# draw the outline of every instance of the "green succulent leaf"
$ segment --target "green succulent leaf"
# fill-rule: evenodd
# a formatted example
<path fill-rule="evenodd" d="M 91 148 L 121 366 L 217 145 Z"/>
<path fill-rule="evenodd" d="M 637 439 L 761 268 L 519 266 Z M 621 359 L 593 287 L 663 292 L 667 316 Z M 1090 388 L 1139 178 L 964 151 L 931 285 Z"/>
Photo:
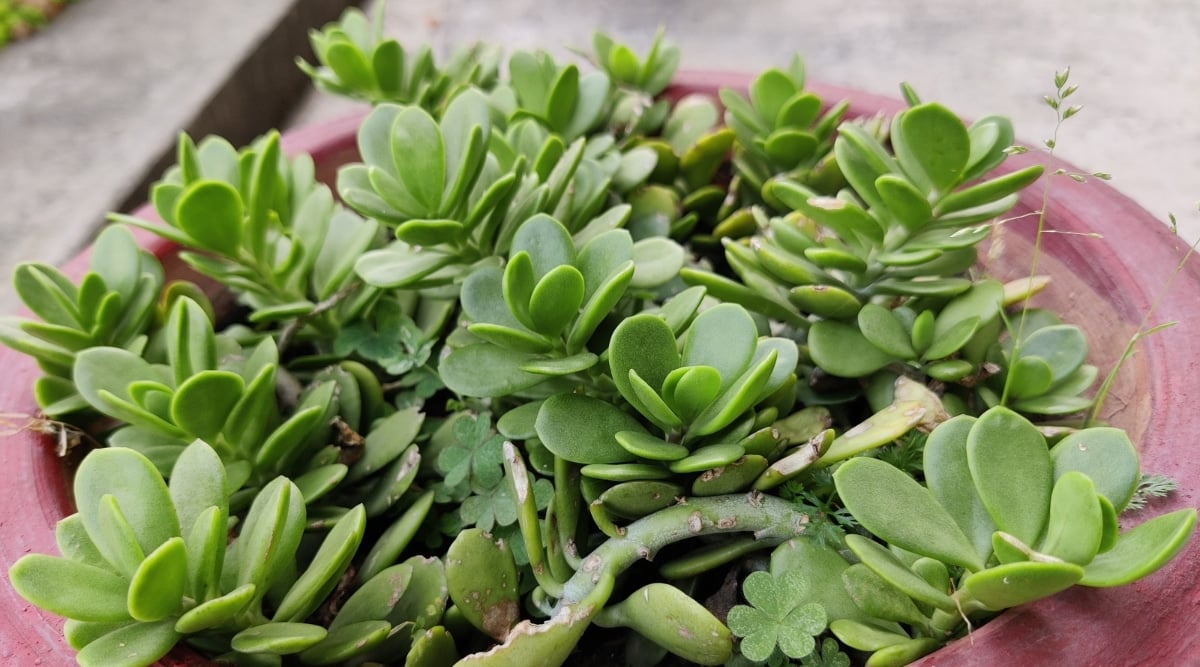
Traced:
<path fill-rule="evenodd" d="M 188 581 L 188 563 L 186 547 L 182 538 L 172 538 L 162 544 L 159 548 L 147 555 L 131 578 L 127 599 L 130 616 L 143 622 L 160 621 L 178 612 Z"/>
<path fill-rule="evenodd" d="M 1196 522 L 1196 509 L 1184 508 L 1149 520 L 1119 536 L 1112 548 L 1096 556 L 1084 569 L 1080 584 L 1094 587 L 1112 587 L 1127 584 L 1149 575 L 1158 570 L 1183 548 L 1194 531 Z"/>
<path fill-rule="evenodd" d="M 131 619 L 126 601 L 129 584 L 126 579 L 108 569 L 60 558 L 37 554 L 28 554 L 17 561 L 9 571 L 9 578 L 17 593 L 37 606 L 64 617 L 82 621 L 103 622 L 119 622 Z"/>
<path fill-rule="evenodd" d="M 1096 492 L 1104 496 L 1118 512 L 1127 506 L 1140 480 L 1139 457 L 1133 444 L 1124 430 L 1108 427 L 1092 427 L 1072 433 L 1058 442 L 1050 451 L 1054 467 L 1055 481 L 1072 471 L 1083 473 L 1095 484 Z"/>
<path fill-rule="evenodd" d="M 969 575 L 963 582 L 964 587 L 971 597 L 989 610 L 998 611 L 1050 596 L 1075 584 L 1083 577 L 1084 571 L 1080 566 L 1069 563 L 1035 562 L 1027 561 L 1003 564 Z"/>
<path fill-rule="evenodd" d="M 904 549 L 976 571 L 983 569 L 984 564 L 971 541 L 963 532 L 953 518 L 929 491 L 899 469 L 878 459 L 856 458 L 843 463 L 833 475 L 840 496 L 848 509 L 864 528 L 888 542 Z"/>
<path fill-rule="evenodd" d="M 632 461 L 635 457 L 617 442 L 615 434 L 623 432 L 646 433 L 638 421 L 612 404 L 595 398 L 573 394 L 558 394 L 546 400 L 539 411 L 536 423 L 537 436 L 547 448 L 557 456 L 576 463 L 587 464 L 605 464 Z"/>
<path fill-rule="evenodd" d="M 923 468 L 927 487 L 941 506 L 947 510 L 961 529 L 970 539 L 981 559 L 986 559 L 991 551 L 991 537 L 997 528 L 983 504 L 970 473 L 967 456 L 967 445 L 968 435 L 976 420 L 973 416 L 959 415 L 937 426 L 926 440 L 923 452 Z"/>
<path fill-rule="evenodd" d="M 112 631 L 90 642 L 80 650 L 76 658 L 81 667 L 145 667 L 153 664 L 168 653 L 181 637 L 174 628 L 171 619 L 150 623 L 139 623 L 127 625 Z"/>
<path fill-rule="evenodd" d="M 972 426 L 968 436 L 967 449 L 968 464 L 980 498 L 999 529 L 1013 535 L 1027 544 L 1033 544 L 1041 535 L 1046 524 L 1053 482 L 1053 466 L 1043 435 L 1028 421 L 1008 408 L 996 407 L 985 412 Z"/>

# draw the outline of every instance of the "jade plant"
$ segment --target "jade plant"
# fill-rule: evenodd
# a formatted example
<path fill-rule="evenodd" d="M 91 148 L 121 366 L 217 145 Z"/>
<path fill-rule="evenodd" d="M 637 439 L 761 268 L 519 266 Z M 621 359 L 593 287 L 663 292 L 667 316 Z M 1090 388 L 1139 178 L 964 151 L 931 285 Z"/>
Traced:
<path fill-rule="evenodd" d="M 239 150 L 219 138 L 179 139 L 176 163 L 150 191 L 157 220 L 113 214 L 79 283 L 40 263 L 19 266 L 12 283 L 38 319 L 6 319 L 0 341 L 35 358 L 43 373 L 33 391 L 43 413 L 85 429 L 97 442 L 73 478 L 77 512 L 57 524 L 59 555 L 27 554 L 8 573 L 18 594 L 67 620 L 64 633 L 82 665 L 150 665 L 181 643 L 224 664 L 544 665 L 685 662 L 706 665 L 902 665 L 957 639 L 996 613 L 1076 586 L 1116 587 L 1153 574 L 1186 544 L 1197 518 L 1193 509 L 1140 520 L 1141 493 L 1169 491 L 1170 481 L 1141 472 L 1136 446 L 1121 429 L 1094 422 L 1096 376 L 1083 329 L 1029 303 L 1052 282 L 1042 275 L 1004 284 L 975 270 L 977 248 L 1043 169 L 999 172 L 1015 136 L 1008 120 L 990 116 L 971 124 L 904 87 L 909 106 L 891 118 L 848 118 L 848 106 L 807 91 L 802 60 L 760 74 L 746 90 L 663 98 L 680 53 L 660 32 L 646 55 L 598 34 L 584 66 L 529 52 L 472 47 L 445 64 L 384 37 L 357 8 L 312 36 L 317 63 L 300 65 L 322 89 L 371 103 L 357 135 L 360 161 L 342 166 L 333 185 L 317 181 L 311 157 L 284 155 L 275 132 Z M 167 279 L 156 257 L 137 247 L 127 225 L 177 243 L 182 260 L 225 291 Z"/>

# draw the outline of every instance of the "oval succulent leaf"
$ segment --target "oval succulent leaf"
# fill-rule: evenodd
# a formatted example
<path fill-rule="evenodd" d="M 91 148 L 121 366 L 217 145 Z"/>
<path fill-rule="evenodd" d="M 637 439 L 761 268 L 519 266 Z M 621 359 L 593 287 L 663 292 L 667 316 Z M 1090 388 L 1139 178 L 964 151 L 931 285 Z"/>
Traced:
<path fill-rule="evenodd" d="M 1194 508 L 1184 508 L 1149 520 L 1119 536 L 1111 549 L 1100 554 L 1084 568 L 1083 576 L 1079 584 L 1095 587 L 1113 587 L 1127 584 L 1152 574 L 1164 565 L 1185 546 L 1195 528 L 1197 512 Z"/>
<path fill-rule="evenodd" d="M 562 265 L 550 271 L 540 279 L 532 291 L 529 302 L 529 318 L 535 330 L 546 336 L 553 337 L 559 336 L 577 315 L 583 300 L 585 288 L 583 276 L 574 266 Z"/>
<path fill-rule="evenodd" d="M 1085 474 L 1072 471 L 1060 476 L 1053 487 L 1046 534 L 1038 551 L 1084 567 L 1098 554 L 1104 532 L 1103 511 L 1093 483 Z"/>
<path fill-rule="evenodd" d="M 662 318 L 649 314 L 640 314 L 624 319 L 614 331 L 609 345 L 609 359 L 610 371 L 617 388 L 627 400 L 631 397 L 636 401 L 636 394 L 629 380 L 629 371 L 634 370 L 650 387 L 662 387 L 667 375 L 681 365 L 680 356 L 676 346 L 674 333 Z"/>
<path fill-rule="evenodd" d="M 999 529 L 1013 535 L 1027 544 L 1034 544 L 1041 535 L 1046 523 L 1052 488 L 1053 467 L 1045 441 L 1039 431 L 1023 417 L 1004 407 L 996 407 L 985 412 L 972 427 L 969 433 L 967 446 L 968 464 L 981 500 Z"/>
<path fill-rule="evenodd" d="M 294 622 L 308 617 L 331 592 L 350 563 L 363 537 L 366 524 L 366 512 L 362 504 L 356 506 L 336 523 L 324 540 L 307 569 L 303 572 L 280 602 L 273 618 L 274 622 Z"/>
<path fill-rule="evenodd" d="M 234 187 L 221 181 L 204 180 L 191 184 L 182 194 L 177 202 L 174 214 L 176 225 L 190 236 L 199 247 L 227 256 L 235 256 L 242 240 L 244 209 L 241 197 Z"/>
<path fill-rule="evenodd" d="M 9 578 L 18 594 L 32 603 L 57 615 L 82 621 L 109 622 L 127 621 L 131 618 L 127 606 L 128 581 L 111 570 L 65 559 L 39 554 L 28 554 L 17 561 L 9 571 Z"/>
<path fill-rule="evenodd" d="M 967 128 L 954 113 L 937 103 L 925 103 L 901 112 L 893 123 L 892 140 L 897 159 L 907 174 L 919 184 L 924 185 L 943 195 L 963 180 L 972 148 Z"/>
<path fill-rule="evenodd" d="M 1124 430 L 1108 427 L 1094 427 L 1077 431 L 1060 440 L 1050 451 L 1054 466 L 1054 475 L 1056 480 L 1073 471 L 1085 474 L 1095 485 L 1097 492 L 1105 497 L 1118 512 L 1125 508 L 1134 492 L 1140 479 L 1139 457 L 1133 444 Z"/>
<path fill-rule="evenodd" d="M 621 463 L 634 460 L 634 456 L 617 442 L 615 434 L 626 431 L 645 433 L 644 429 L 638 421 L 612 404 L 595 398 L 572 394 L 558 394 L 546 400 L 539 411 L 536 423 L 537 436 L 549 450 L 559 457 L 576 463 L 587 464 Z"/>
<path fill-rule="evenodd" d="M 935 428 L 926 441 L 923 453 L 923 466 L 927 486 L 940 505 L 948 511 L 958 525 L 970 539 L 980 557 L 986 559 L 991 551 L 991 538 L 995 525 L 979 497 L 968 465 L 967 454 L 968 433 L 976 421 L 974 417 L 962 415 L 953 418 Z"/>
<path fill-rule="evenodd" d="M 138 623 L 125 626 L 106 634 L 87 644 L 76 657 L 80 667 L 142 667 L 153 664 L 168 653 L 179 640 L 181 635 L 174 629 L 172 620 L 168 619 L 152 623 Z"/>
<path fill-rule="evenodd" d="M 1080 566 L 1069 563 L 1035 562 L 1026 561 L 998 565 L 981 572 L 977 572 L 965 578 L 962 584 L 970 597 L 982 604 L 987 610 L 998 611 L 1050 596 L 1075 584 L 1083 577 L 1084 571 Z"/>
<path fill-rule="evenodd" d="M 459 533 L 446 552 L 446 578 L 450 598 L 471 624 L 497 641 L 502 641 L 512 627 L 520 618 L 517 569 L 510 549 L 503 540 L 497 541 L 480 529 L 472 528 Z"/>
<path fill-rule="evenodd" d="M 157 469 L 146 457 L 132 450 L 123 448 L 108 448 L 92 452 L 83 462 L 76 474 L 74 489 L 81 516 L 89 534 L 106 556 L 111 558 L 113 554 L 98 537 L 103 534 L 99 512 L 104 496 L 111 495 L 127 521 L 142 553 L 151 553 L 169 539 L 181 536 L 180 526 L 166 485 Z"/>
<path fill-rule="evenodd" d="M 716 369 L 721 379 L 721 391 L 728 389 L 749 365 L 757 346 L 757 330 L 752 319 L 744 308 L 731 304 L 720 304 L 699 314 L 689 328 L 685 337 L 681 362 L 682 366 L 706 366 Z"/>
<path fill-rule="evenodd" d="M 904 549 L 976 571 L 983 569 L 984 564 L 974 546 L 951 516 L 928 490 L 902 471 L 883 461 L 867 458 L 855 458 L 843 464 L 834 474 L 835 485 L 847 508 L 864 527 L 880 538 Z"/>
<path fill-rule="evenodd" d="M 178 612 L 188 579 L 188 560 L 185 546 L 182 538 L 172 538 L 148 555 L 131 578 L 127 599 L 129 614 L 137 620 L 145 622 L 159 621 Z"/>

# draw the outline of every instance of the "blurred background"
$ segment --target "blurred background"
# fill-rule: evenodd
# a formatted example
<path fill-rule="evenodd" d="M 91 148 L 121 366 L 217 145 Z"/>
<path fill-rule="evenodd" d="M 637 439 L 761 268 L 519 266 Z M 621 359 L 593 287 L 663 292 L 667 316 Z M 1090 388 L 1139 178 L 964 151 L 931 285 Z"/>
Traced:
<path fill-rule="evenodd" d="M 1055 71 L 1071 66 L 1071 81 L 1081 87 L 1071 100 L 1085 108 L 1060 131 L 1057 153 L 1085 171 L 1112 173 L 1112 185 L 1164 221 L 1174 212 L 1184 239 L 1200 239 L 1200 119 L 1200 3 L 1190 0 L 1060 2 L 1029 0 L 984 3 L 949 0 L 805 0 L 605 0 L 393 0 L 386 9 L 386 31 L 407 46 L 429 42 L 443 59 L 457 47 L 482 39 L 513 49 L 543 48 L 568 58 L 567 47 L 590 48 L 592 31 L 600 29 L 644 52 L 660 25 L 683 50 L 682 68 L 751 72 L 788 63 L 795 52 L 805 57 L 809 78 L 898 97 L 900 81 L 910 82 L 925 100 L 938 100 L 967 118 L 997 113 L 1012 117 L 1024 144 L 1038 147 L 1054 130 L 1055 116 L 1041 98 L 1052 91 Z M 295 127 L 352 112 L 355 105 L 316 93 L 293 64 L 297 54 L 309 59 L 307 31 L 339 16 L 346 0 L 77 0 L 35 33 L 0 47 L 0 277 L 0 310 L 12 312 L 16 302 L 6 281 L 14 264 L 25 259 L 60 263 L 86 245 L 109 210 L 130 210 L 146 198 L 145 188 L 165 168 L 180 129 L 196 135 L 219 133 L 241 144 L 274 126 Z M 0 0 L 0 21 L 7 7 L 20 0 Z"/>

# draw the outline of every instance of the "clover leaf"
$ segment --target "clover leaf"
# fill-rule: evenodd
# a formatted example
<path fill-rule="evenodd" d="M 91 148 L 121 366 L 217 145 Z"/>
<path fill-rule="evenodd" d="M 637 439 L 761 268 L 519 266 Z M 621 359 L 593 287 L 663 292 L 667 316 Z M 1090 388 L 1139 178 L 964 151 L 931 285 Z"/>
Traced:
<path fill-rule="evenodd" d="M 743 594 L 749 605 L 736 605 L 729 612 L 727 622 L 733 634 L 741 638 L 740 652 L 752 661 L 763 662 L 769 660 L 777 647 L 785 654 L 794 659 L 802 658 L 812 653 L 816 645 L 814 637 L 825 629 L 827 621 L 826 611 L 820 604 L 813 602 L 805 603 L 809 587 L 806 577 L 798 571 L 789 571 L 778 577 L 761 571 L 750 574 L 743 583 Z"/>
<path fill-rule="evenodd" d="M 340 331 L 334 342 L 334 353 L 340 356 L 348 356 L 355 353 L 368 360 L 377 362 L 391 375 L 401 375 L 424 365 L 431 355 L 433 344 L 411 318 L 402 311 L 400 305 L 391 300 L 382 300 L 375 307 L 370 318 L 349 324 Z"/>
<path fill-rule="evenodd" d="M 831 638 L 825 638 L 822 642 L 820 649 L 814 651 L 800 661 L 801 667 L 850 667 L 851 662 L 849 656 L 840 650 L 840 646 L 836 640 Z"/>
<path fill-rule="evenodd" d="M 455 441 L 438 455 L 435 467 L 444 477 L 446 487 L 456 487 L 468 481 L 473 489 L 491 489 L 497 486 L 503 478 L 502 463 L 502 450 L 503 438 L 491 431 L 491 413 L 485 412 L 473 418 L 459 419 L 454 426 Z"/>

